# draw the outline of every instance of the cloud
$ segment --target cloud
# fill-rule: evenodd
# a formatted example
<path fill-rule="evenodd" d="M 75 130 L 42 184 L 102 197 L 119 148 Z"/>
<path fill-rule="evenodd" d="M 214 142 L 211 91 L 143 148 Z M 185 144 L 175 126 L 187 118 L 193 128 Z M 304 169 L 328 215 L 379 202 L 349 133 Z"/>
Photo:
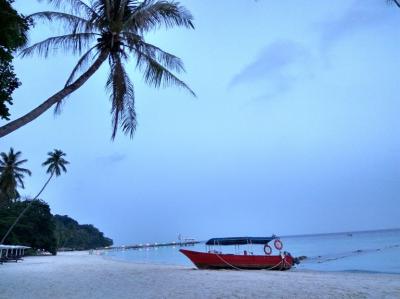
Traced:
<path fill-rule="evenodd" d="M 282 86 L 288 85 L 292 79 L 287 74 L 291 72 L 291 68 L 296 65 L 304 63 L 310 57 L 310 53 L 301 45 L 292 41 L 277 41 L 266 47 L 255 60 L 234 76 L 229 85 L 231 87 L 242 84 L 268 79 L 274 79 L 278 78 L 280 82 L 275 83 Z M 281 82 L 284 81 L 288 80 L 288 82 Z"/>
<path fill-rule="evenodd" d="M 324 52 L 328 50 L 345 37 L 358 32 L 370 29 L 389 21 L 394 14 L 399 13 L 397 11 L 382 1 L 366 1 L 362 3 L 359 1 L 355 1 L 343 15 L 333 20 L 325 21 L 315 24 L 315 27 L 320 30 L 321 42 L 321 48 Z"/>
<path fill-rule="evenodd" d="M 96 159 L 104 163 L 113 164 L 118 163 L 126 159 L 127 157 L 128 156 L 124 154 L 115 153 L 108 155 L 99 157 Z"/>

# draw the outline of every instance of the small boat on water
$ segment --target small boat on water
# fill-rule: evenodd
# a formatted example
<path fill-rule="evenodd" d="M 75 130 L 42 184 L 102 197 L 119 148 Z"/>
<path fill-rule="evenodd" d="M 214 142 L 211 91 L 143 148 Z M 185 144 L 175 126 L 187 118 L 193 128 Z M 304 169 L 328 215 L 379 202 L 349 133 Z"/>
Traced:
<path fill-rule="evenodd" d="M 270 237 L 247 237 L 225 238 L 215 238 L 211 239 L 206 242 L 207 252 L 201 252 L 183 249 L 179 251 L 186 256 L 200 269 L 234 269 L 238 270 L 245 269 L 257 269 L 280 270 L 287 270 L 291 268 L 296 260 L 286 251 L 280 251 L 283 249 L 283 245 L 280 239 L 275 236 Z M 264 245 L 264 255 L 255 255 L 250 251 L 244 250 L 243 253 L 228 254 L 215 250 L 215 246 L 227 246 L 230 245 L 235 245 L 238 252 L 239 245 L 246 245 L 250 246 L 255 245 Z M 274 246 L 280 253 L 272 256 L 272 247 L 268 244 L 272 241 L 274 241 Z"/>

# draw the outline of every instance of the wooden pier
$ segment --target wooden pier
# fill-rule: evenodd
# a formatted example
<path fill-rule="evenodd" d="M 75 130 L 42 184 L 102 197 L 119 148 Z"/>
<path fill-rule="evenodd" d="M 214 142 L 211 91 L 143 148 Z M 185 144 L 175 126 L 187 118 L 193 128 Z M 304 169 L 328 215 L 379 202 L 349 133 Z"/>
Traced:
<path fill-rule="evenodd" d="M 172 247 L 177 246 L 181 247 L 186 246 L 193 246 L 196 244 L 200 243 L 200 241 L 196 241 L 196 240 L 191 239 L 189 240 L 184 240 L 176 242 L 162 243 L 153 243 L 137 244 L 131 245 L 113 246 L 101 248 L 104 250 L 115 250 L 142 249 L 151 248 L 168 247 Z"/>

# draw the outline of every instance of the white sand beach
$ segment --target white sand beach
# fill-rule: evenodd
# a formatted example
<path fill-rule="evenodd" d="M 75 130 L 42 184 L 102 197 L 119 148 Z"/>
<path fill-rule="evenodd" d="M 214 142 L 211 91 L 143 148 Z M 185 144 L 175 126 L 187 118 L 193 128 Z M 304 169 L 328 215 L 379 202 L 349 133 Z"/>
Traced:
<path fill-rule="evenodd" d="M 400 275 L 353 273 L 329 273 L 294 271 L 283 272 L 261 271 L 230 271 L 226 270 L 214 271 L 196 270 L 190 267 L 138 264 L 115 261 L 96 255 L 89 255 L 86 251 L 77 253 L 61 253 L 56 256 L 26 257 L 23 262 L 11 263 L 0 265 L 0 298 L 183 298 L 400 298 Z"/>

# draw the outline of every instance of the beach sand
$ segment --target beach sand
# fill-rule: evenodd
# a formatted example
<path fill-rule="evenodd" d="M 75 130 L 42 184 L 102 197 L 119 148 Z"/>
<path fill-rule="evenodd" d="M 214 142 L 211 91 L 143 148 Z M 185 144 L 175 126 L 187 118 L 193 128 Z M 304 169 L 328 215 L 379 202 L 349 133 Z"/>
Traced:
<path fill-rule="evenodd" d="M 216 271 L 196 270 L 190 267 L 139 264 L 116 261 L 96 255 L 90 255 L 86 252 L 75 252 L 73 253 L 61 253 L 56 256 L 26 257 L 23 262 L 0 264 L 0 298 L 159 298 L 400 298 L 400 275 L 356 273 L 329 273 L 297 271 L 278 272 L 270 271 L 234 271 L 224 270 Z"/>

